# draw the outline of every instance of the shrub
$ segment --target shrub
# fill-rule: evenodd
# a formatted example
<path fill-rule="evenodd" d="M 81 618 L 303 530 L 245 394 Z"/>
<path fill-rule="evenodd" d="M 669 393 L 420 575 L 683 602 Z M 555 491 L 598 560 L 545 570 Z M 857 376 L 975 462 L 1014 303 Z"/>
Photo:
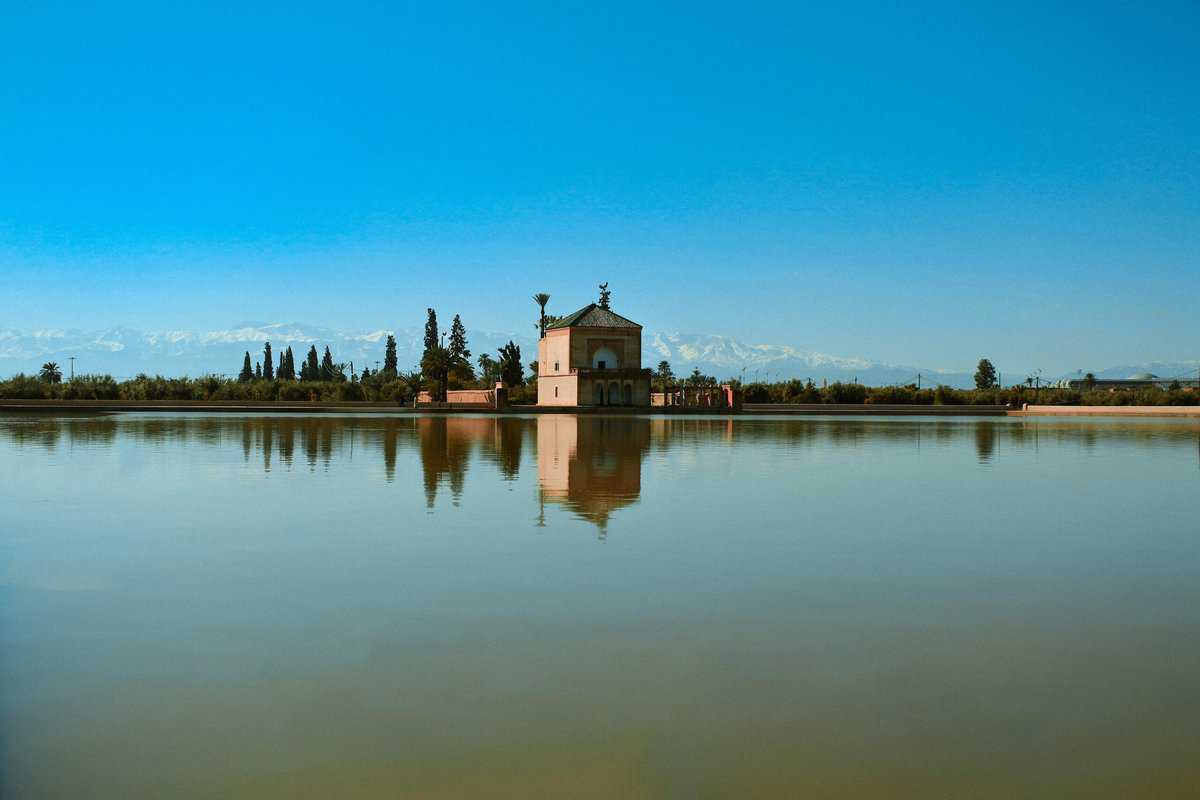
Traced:
<path fill-rule="evenodd" d="M 863 385 L 855 383 L 846 383 L 836 382 L 829 385 L 821 392 L 822 402 L 829 404 L 864 404 L 867 394 L 867 388 Z"/>
<path fill-rule="evenodd" d="M 35 377 L 20 373 L 5 381 L 0 381 L 0 397 L 25 400 L 46 399 L 53 399 L 56 393 L 54 387 L 61 387 L 61 384 L 52 384 L 41 380 Z"/>

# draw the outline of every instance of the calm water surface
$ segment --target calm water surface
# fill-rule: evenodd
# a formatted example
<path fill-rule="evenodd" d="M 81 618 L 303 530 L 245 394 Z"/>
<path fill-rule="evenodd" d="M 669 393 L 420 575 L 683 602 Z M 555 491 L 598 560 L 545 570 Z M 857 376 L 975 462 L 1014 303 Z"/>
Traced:
<path fill-rule="evenodd" d="M 6 798 L 699 797 L 1195 797 L 1200 790 L 1200 424 L 1164 421 L 763 418 L 194 416 L 157 415 L 85 417 L 0 416 L 0 795 Z"/>

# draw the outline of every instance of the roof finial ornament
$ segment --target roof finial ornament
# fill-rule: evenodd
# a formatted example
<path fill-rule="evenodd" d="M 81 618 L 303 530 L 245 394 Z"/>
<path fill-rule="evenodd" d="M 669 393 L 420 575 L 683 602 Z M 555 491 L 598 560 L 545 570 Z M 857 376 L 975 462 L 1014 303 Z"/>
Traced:
<path fill-rule="evenodd" d="M 611 292 L 608 288 L 608 281 L 599 285 L 600 292 L 599 305 L 602 308 L 608 310 L 610 307 L 610 300 Z"/>

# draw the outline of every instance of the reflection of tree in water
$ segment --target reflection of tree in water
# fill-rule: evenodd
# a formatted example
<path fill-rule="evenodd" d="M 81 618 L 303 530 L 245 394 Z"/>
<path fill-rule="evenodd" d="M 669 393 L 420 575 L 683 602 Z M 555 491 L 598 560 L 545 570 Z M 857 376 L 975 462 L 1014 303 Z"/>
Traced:
<path fill-rule="evenodd" d="M 458 417 L 432 416 L 417 419 L 417 435 L 422 465 L 423 480 L 427 506 L 433 508 L 439 486 L 444 480 L 449 486 L 453 502 L 457 505 L 461 496 L 470 459 L 477 447 L 488 460 L 496 463 L 506 478 L 514 478 L 519 470 L 524 431 L 529 422 L 520 419 L 480 416 Z"/>
<path fill-rule="evenodd" d="M 515 480 L 519 474 L 526 433 L 533 429 L 528 419 L 497 418 L 495 447 L 491 452 L 504 478 L 508 480 Z"/>
<path fill-rule="evenodd" d="M 494 465 L 505 480 L 519 480 L 527 437 L 535 436 L 541 504 L 560 504 L 604 529 L 615 510 L 638 502 L 642 462 L 649 449 L 670 450 L 702 445 L 752 443 L 798 449 L 833 444 L 850 449 L 883 443 L 920 449 L 922 441 L 949 445 L 971 436 L 980 464 L 993 461 L 1001 443 L 1017 453 L 1056 443 L 1097 449 L 1108 445 L 1185 446 L 1196 451 L 1200 436 L 1195 421 L 1032 420 L 812 419 L 802 418 L 618 417 L 547 414 L 536 418 L 476 416 L 387 417 L 174 415 L 18 414 L 0 417 L 0 443 L 50 450 L 79 447 L 111 447 L 119 435 L 161 447 L 186 444 L 239 448 L 246 464 L 259 452 L 264 472 L 271 472 L 274 457 L 283 470 L 291 470 L 298 442 L 311 471 L 321 462 L 327 471 L 352 458 L 356 444 L 369 454 L 380 454 L 386 480 L 394 481 L 401 447 L 412 447 L 420 461 L 426 504 L 433 507 L 439 488 L 447 484 L 455 504 L 461 499 L 472 457 Z"/>
<path fill-rule="evenodd" d="M 978 459 L 980 463 L 988 463 L 991 459 L 996 446 L 996 425 L 991 422 L 980 422 L 974 425 L 975 437 L 975 445 Z"/>
<path fill-rule="evenodd" d="M 642 461 L 651 444 L 651 420 L 647 418 L 545 414 L 537 420 L 539 495 L 541 503 L 558 503 L 596 525 L 604 536 L 612 513 L 639 501 Z M 544 506 L 540 519 L 544 519 Z"/>

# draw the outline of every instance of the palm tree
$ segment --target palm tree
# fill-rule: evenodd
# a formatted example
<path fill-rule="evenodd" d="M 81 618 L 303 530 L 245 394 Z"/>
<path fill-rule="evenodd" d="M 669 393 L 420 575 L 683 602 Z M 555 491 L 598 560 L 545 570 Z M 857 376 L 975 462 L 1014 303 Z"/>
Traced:
<path fill-rule="evenodd" d="M 412 397 L 414 407 L 416 406 L 417 398 L 422 388 L 423 378 L 421 371 L 411 371 L 398 374 L 397 378 L 405 387 L 408 392 Z"/>
<path fill-rule="evenodd" d="M 545 308 L 551 297 L 548 293 L 537 293 L 532 298 L 539 307 L 540 311 L 539 320 L 540 338 L 544 338 L 545 334 L 547 318 L 545 312 Z"/>
<path fill-rule="evenodd" d="M 48 383 L 56 384 L 61 382 L 62 378 L 62 374 L 56 362 L 48 362 L 42 365 L 40 373 L 41 380 Z"/>

